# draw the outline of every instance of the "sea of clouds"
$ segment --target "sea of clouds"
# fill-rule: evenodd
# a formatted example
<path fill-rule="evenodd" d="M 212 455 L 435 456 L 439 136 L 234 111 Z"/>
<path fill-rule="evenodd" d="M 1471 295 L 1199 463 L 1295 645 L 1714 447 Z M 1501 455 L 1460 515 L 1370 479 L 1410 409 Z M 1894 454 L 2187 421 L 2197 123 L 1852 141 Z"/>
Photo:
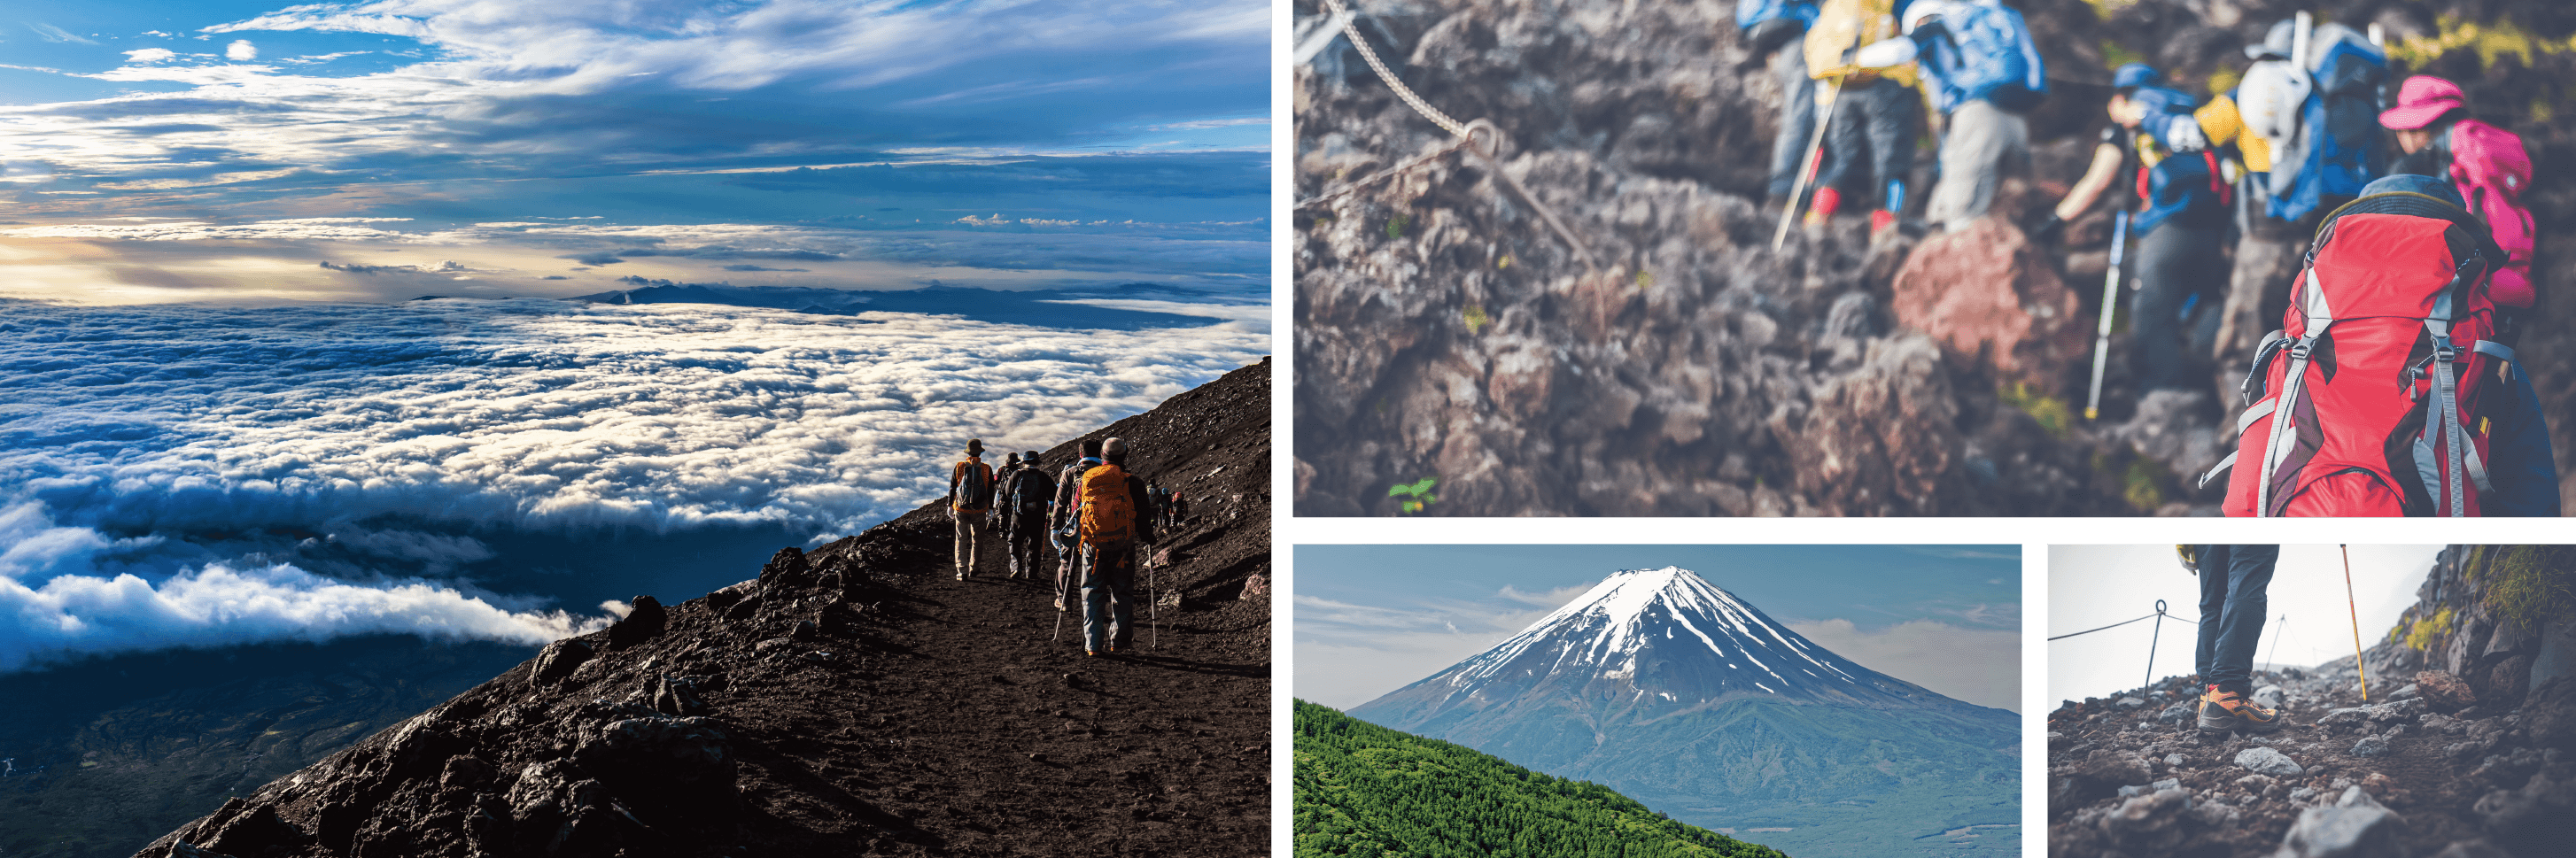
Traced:
<path fill-rule="evenodd" d="M 479 528 L 573 534 L 611 528 L 661 533 L 752 525 L 784 527 L 817 539 L 854 532 L 944 493 L 945 465 L 969 436 L 997 450 L 1045 449 L 1257 360 L 1270 349 L 1267 319 L 1220 309 L 1210 325 L 1139 330 L 1067 330 L 891 312 L 833 316 L 715 305 L 590 305 L 521 299 L 237 308 L 197 305 L 94 307 L 0 301 L 0 672 L 65 655 L 379 633 L 538 642 L 589 629 L 606 619 L 441 576 L 459 565 L 491 559 L 492 548 L 466 534 Z M 246 532 L 388 561 L 382 575 L 323 572 L 248 547 Z"/>

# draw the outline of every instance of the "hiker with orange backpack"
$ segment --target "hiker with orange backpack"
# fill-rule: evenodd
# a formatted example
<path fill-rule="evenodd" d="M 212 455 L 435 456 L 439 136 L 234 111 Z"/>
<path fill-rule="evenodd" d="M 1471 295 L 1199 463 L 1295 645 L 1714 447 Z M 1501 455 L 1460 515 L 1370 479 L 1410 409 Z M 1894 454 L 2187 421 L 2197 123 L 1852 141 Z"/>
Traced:
<path fill-rule="evenodd" d="M 964 580 L 972 573 L 977 554 L 978 532 L 983 526 L 994 495 L 994 471 L 979 458 L 984 446 L 979 439 L 970 439 L 966 447 L 967 458 L 954 464 L 949 485 L 948 502 L 955 525 L 954 567 L 956 580 Z"/>
<path fill-rule="evenodd" d="M 2497 340 L 2489 278 L 2509 260 L 2448 181 L 2401 173 L 2381 178 L 2324 219 L 2293 288 L 2283 327 L 2266 338 L 2243 385 L 2250 406 L 2238 420 L 2239 448 L 2200 481 L 2232 471 L 2222 511 L 2231 516 L 2555 516 L 2560 514 L 2558 480 L 2545 423 L 2528 376 L 2514 363 L 2514 351 Z"/>
<path fill-rule="evenodd" d="M 1124 470 L 1128 452 L 1125 441 L 1110 437 L 1101 446 L 1102 464 L 1081 475 L 1078 492 L 1075 541 L 1079 555 L 1078 582 L 1083 605 L 1084 644 L 1088 656 L 1114 655 L 1130 651 L 1132 643 L 1132 602 L 1138 547 L 1154 539 L 1146 482 Z"/>

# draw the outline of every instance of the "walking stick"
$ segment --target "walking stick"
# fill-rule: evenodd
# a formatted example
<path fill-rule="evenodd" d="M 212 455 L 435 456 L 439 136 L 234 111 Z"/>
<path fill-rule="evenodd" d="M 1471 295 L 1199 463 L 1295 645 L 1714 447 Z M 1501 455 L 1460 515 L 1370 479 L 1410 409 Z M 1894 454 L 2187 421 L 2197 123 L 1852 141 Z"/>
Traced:
<path fill-rule="evenodd" d="M 2356 671 L 2359 678 L 2363 702 L 2368 704 L 2368 696 L 2366 672 L 2364 668 L 2357 621 L 2357 604 L 2354 599 L 2349 566 L 2349 545 L 2340 545 L 2342 552 L 2347 585 L 2348 605 L 2352 613 L 2353 630 L 2356 649 Z"/>
<path fill-rule="evenodd" d="M 1772 249 L 1776 254 L 1782 246 L 1792 221 L 1801 209 L 1800 200 L 1818 170 L 1818 157 L 1827 128 L 1838 104 L 1840 82 L 1838 78 L 1828 81 L 1829 92 L 1826 109 L 1818 121 L 1798 177 L 1793 186 L 1792 192 L 1785 204 L 1775 235 Z"/>
<path fill-rule="evenodd" d="M 2103 299 L 2100 311 L 2097 339 L 2087 408 L 2085 414 L 2087 421 L 2098 419 L 2098 408 L 2104 377 L 2109 337 L 2113 329 L 2125 243 L 2125 232 L 2130 214 L 2124 207 L 2115 216 L 2115 233 L 2110 253 Z"/>
<path fill-rule="evenodd" d="M 2275 640 L 2271 652 L 2272 658 L 2267 659 L 2267 663 L 2277 672 L 2277 648 L 2282 638 L 2285 634 L 2287 615 L 2283 614 L 2280 619 L 2280 624 L 2276 628 Z"/>

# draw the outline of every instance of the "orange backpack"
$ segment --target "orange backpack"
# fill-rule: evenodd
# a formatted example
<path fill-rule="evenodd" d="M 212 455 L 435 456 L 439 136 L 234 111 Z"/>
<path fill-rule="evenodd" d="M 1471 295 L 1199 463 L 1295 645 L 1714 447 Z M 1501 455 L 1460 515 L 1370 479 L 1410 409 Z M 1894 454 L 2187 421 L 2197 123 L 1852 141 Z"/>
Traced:
<path fill-rule="evenodd" d="M 1078 495 L 1079 509 L 1079 541 L 1085 545 L 1110 546 L 1131 543 L 1135 538 L 1134 523 L 1136 512 L 1127 482 L 1128 474 L 1119 466 L 1103 464 L 1088 471 L 1081 479 Z"/>

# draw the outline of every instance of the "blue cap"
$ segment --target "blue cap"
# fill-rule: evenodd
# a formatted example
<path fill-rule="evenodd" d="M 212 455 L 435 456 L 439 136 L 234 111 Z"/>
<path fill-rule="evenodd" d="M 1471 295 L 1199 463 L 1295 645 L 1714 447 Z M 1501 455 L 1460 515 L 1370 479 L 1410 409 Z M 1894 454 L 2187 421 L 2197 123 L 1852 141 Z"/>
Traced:
<path fill-rule="evenodd" d="M 2366 197 L 2378 194 L 2396 192 L 2411 192 L 2433 197 L 2465 210 L 2465 202 L 2450 182 L 2440 178 L 2411 174 L 2392 174 L 2370 182 L 2362 190 L 2360 196 Z"/>
<path fill-rule="evenodd" d="M 2125 88 L 2160 85 L 2163 81 L 2162 73 L 2153 67 L 2143 63 L 2131 62 L 2118 67 L 2115 71 L 2113 84 L 2114 88 Z"/>

